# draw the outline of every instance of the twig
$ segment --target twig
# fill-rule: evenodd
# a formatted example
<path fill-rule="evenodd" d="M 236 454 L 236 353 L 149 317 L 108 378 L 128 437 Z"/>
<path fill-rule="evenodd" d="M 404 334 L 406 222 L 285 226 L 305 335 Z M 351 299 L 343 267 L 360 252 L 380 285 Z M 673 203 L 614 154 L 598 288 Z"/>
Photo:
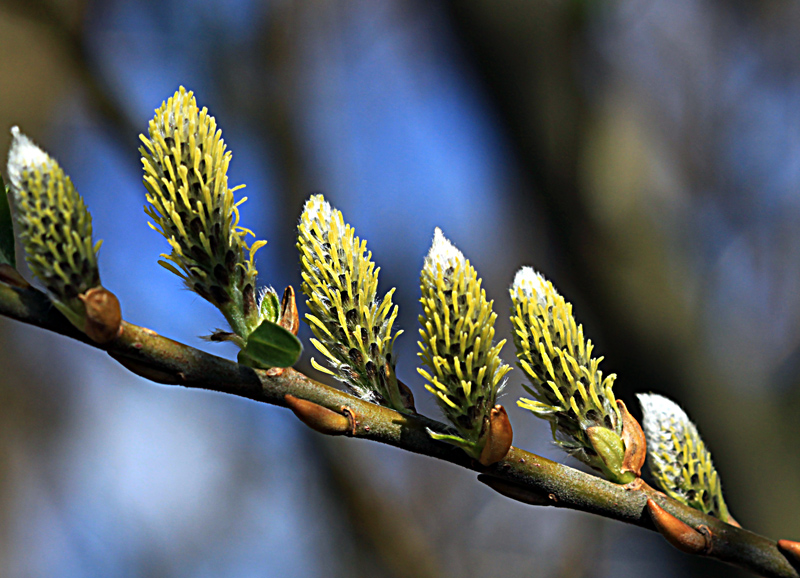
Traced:
<path fill-rule="evenodd" d="M 292 369 L 258 371 L 206 353 L 164 337 L 148 329 L 124 322 L 122 335 L 103 349 L 135 373 L 157 382 L 226 393 L 285 407 L 285 395 L 312 402 L 349 418 L 353 427 L 344 434 L 383 443 L 408 451 L 444 460 L 481 474 L 480 480 L 505 495 L 524 502 L 579 510 L 655 530 L 646 505 L 649 498 L 665 511 L 709 537 L 704 555 L 724 561 L 764 576 L 800 578 L 800 574 L 779 551 L 776 542 L 728 524 L 672 500 L 643 483 L 626 486 L 615 484 L 513 447 L 505 459 L 489 467 L 484 467 L 453 446 L 435 441 L 426 433 L 426 428 L 443 431 L 444 425 L 425 417 L 404 415 L 387 408 L 363 401 L 344 392 L 318 382 Z M 32 288 L 24 289 L 0 283 L 0 314 L 94 345 L 68 323 L 42 293 Z"/>

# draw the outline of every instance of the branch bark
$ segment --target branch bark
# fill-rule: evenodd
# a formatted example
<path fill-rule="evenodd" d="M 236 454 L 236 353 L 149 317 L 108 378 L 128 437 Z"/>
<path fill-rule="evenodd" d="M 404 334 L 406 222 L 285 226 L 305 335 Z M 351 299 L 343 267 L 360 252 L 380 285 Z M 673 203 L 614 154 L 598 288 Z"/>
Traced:
<path fill-rule="evenodd" d="M 13 287 L 0 282 L 0 314 L 75 339 L 102 349 L 132 371 L 155 382 L 226 393 L 265 403 L 286 407 L 285 396 L 291 395 L 349 417 L 352 428 L 346 435 L 383 443 L 408 451 L 440 459 L 479 473 L 479 479 L 502 494 L 526 503 L 579 510 L 655 530 L 646 508 L 647 500 L 652 499 L 663 509 L 693 528 L 702 530 L 711 539 L 706 555 L 768 577 L 800 578 L 800 574 L 780 551 L 776 542 L 743 529 L 737 528 L 672 500 L 643 483 L 621 486 L 514 447 L 502 461 L 489 467 L 483 467 L 460 450 L 432 439 L 425 429 L 443 431 L 443 424 L 420 415 L 404 415 L 387 408 L 366 402 L 334 388 L 318 382 L 293 369 L 262 371 L 252 369 L 163 337 L 151 330 L 124 322 L 122 336 L 104 347 L 95 345 L 61 316 L 44 294 L 35 289 Z"/>

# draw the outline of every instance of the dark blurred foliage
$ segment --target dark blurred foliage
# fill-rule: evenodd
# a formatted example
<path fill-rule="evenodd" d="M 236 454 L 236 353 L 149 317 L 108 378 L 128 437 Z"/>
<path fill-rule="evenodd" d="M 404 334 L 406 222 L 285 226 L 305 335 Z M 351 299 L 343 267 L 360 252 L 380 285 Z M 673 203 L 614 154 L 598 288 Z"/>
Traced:
<path fill-rule="evenodd" d="M 269 241 L 258 262 L 263 284 L 299 286 L 293 228 L 309 193 L 323 191 L 368 242 L 381 271 L 382 291 L 396 285 L 401 310 L 398 372 L 414 389 L 421 412 L 437 413 L 416 372 L 417 277 L 435 225 L 440 226 L 481 272 L 502 319 L 509 306 L 506 288 L 518 266 L 529 263 L 546 274 L 569 300 L 617 381 L 617 393 L 638 413 L 634 392 L 655 391 L 676 399 L 697 422 L 722 474 L 729 506 L 744 526 L 773 537 L 800 538 L 800 422 L 800 130 L 800 7 L 790 2 L 718 2 L 710 0 L 369 2 L 350 1 L 4 0 L 0 3 L 0 124 L 6 149 L 14 123 L 49 150 L 70 174 L 94 213 L 104 284 L 119 294 L 126 319 L 206 350 L 232 355 L 197 339 L 221 324 L 221 317 L 154 262 L 166 246 L 145 224 L 137 137 L 158 105 L 183 83 L 214 113 L 234 154 L 230 182 L 247 184 L 243 222 Z M 587 576 L 735 576 L 736 570 L 676 553 L 656 534 L 584 514 L 523 506 L 493 494 L 464 470 L 366 442 L 325 439 L 304 429 L 286 411 L 224 396 L 155 385 L 130 375 L 97 350 L 0 318 L 0 576 Z M 515 429 L 516 445 L 561 461 L 545 426 L 515 407 L 520 377 L 513 371 L 504 398 Z"/>

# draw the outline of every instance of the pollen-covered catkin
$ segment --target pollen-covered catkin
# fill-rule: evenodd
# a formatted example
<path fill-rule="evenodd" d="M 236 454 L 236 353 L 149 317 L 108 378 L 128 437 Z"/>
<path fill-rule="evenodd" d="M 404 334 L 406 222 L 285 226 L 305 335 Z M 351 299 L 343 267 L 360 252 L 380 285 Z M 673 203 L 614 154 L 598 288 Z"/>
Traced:
<path fill-rule="evenodd" d="M 298 247 L 301 259 L 302 287 L 310 311 L 306 318 L 315 336 L 311 342 L 327 359 L 333 368 L 332 372 L 314 362 L 317 369 L 331 373 L 352 389 L 361 398 L 402 411 L 411 408 L 406 396 L 402 395 L 395 373 L 395 361 L 392 354 L 392 344 L 401 331 L 391 332 L 399 309 L 392 302 L 393 288 L 379 300 L 377 292 L 379 271 L 366 247 L 366 241 L 356 236 L 353 227 L 345 223 L 342 213 L 331 206 L 322 195 L 314 195 L 306 202 L 298 227 Z"/>
<path fill-rule="evenodd" d="M 158 109 L 149 124 L 148 137 L 142 136 L 141 152 L 148 206 L 144 209 L 154 222 L 149 225 L 168 240 L 172 252 L 160 264 L 182 278 L 187 287 L 218 307 L 226 317 L 235 332 L 245 338 L 262 320 L 256 298 L 256 269 L 254 263 L 254 253 L 267 242 L 259 240 L 248 246 L 244 236 L 253 233 L 239 225 L 239 207 L 247 198 L 235 201 L 234 192 L 242 187 L 229 188 L 227 172 L 231 157 L 215 121 L 205 107 L 200 109 L 192 92 L 181 88 Z"/>
<path fill-rule="evenodd" d="M 76 300 L 80 294 L 100 284 L 96 255 L 101 243 L 92 241 L 92 220 L 83 200 L 59 164 L 14 126 L 8 166 L 12 197 L 20 230 L 20 236 L 31 272 L 43 283 L 51 296 L 65 303 Z"/>
<path fill-rule="evenodd" d="M 511 318 L 519 366 L 532 386 L 522 385 L 534 399 L 520 398 L 518 405 L 549 421 L 555 442 L 571 455 L 604 473 L 610 480 L 627 483 L 634 476 L 620 470 L 625 450 L 622 440 L 622 419 L 612 388 L 616 375 L 612 374 L 604 378 L 598 367 L 603 358 L 592 358 L 593 346 L 590 340 L 585 339 L 582 326 L 577 324 L 572 313 L 572 307 L 555 289 L 552 284 L 530 267 L 523 267 L 517 273 L 510 289 L 512 304 Z"/>
<path fill-rule="evenodd" d="M 92 219 L 81 196 L 57 162 L 16 128 L 12 127 L 13 141 L 9 152 L 8 169 L 11 197 L 19 230 L 20 239 L 30 271 L 43 283 L 48 294 L 58 309 L 77 327 L 83 331 L 85 327 L 86 311 L 80 296 L 101 285 L 96 256 L 102 242 L 94 242 L 92 236 Z"/>
<path fill-rule="evenodd" d="M 435 395 L 440 408 L 457 432 L 458 436 L 431 434 L 436 438 L 459 446 L 477 459 L 480 455 L 487 440 L 490 416 L 503 383 L 503 378 L 512 369 L 500 359 L 500 352 L 505 342 L 494 343 L 496 313 L 492 309 L 493 302 L 488 300 L 476 271 L 460 251 L 437 228 L 430 250 L 425 259 L 420 279 L 423 313 L 420 317 L 420 357 L 425 368 L 417 370 L 427 380 L 426 389 Z"/>

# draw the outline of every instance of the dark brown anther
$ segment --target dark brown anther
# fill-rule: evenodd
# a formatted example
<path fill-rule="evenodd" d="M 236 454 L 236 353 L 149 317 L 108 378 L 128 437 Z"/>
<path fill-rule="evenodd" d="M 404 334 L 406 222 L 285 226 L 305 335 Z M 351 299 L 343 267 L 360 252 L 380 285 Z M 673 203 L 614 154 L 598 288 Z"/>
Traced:
<path fill-rule="evenodd" d="M 227 286 L 230 284 L 230 280 L 228 272 L 226 268 L 220 264 L 216 264 L 213 271 L 215 278 L 219 284 L 223 286 Z"/>
<path fill-rule="evenodd" d="M 363 356 L 360 351 L 356 348 L 351 348 L 348 352 L 348 356 L 351 362 L 355 365 L 360 366 L 363 362 Z"/>
<path fill-rule="evenodd" d="M 292 286 L 287 286 L 284 292 L 281 302 L 281 310 L 278 324 L 297 336 L 299 328 L 299 319 L 298 310 L 296 304 L 295 293 Z"/>
<path fill-rule="evenodd" d="M 26 289 L 30 288 L 30 285 L 14 268 L 7 264 L 0 264 L 0 282 L 4 283 L 8 285 L 22 289 Z"/>
<path fill-rule="evenodd" d="M 785 539 L 781 539 L 776 543 L 779 549 L 790 562 L 793 566 L 797 567 L 800 566 L 800 542 Z"/>
<path fill-rule="evenodd" d="M 513 437 L 513 433 L 509 418 L 504 407 L 500 405 L 496 405 L 490 412 L 489 418 L 488 431 L 486 435 L 487 439 L 479 457 L 479 461 L 482 465 L 487 466 L 491 465 L 503 459 L 507 454 L 512 444 Z"/>
<path fill-rule="evenodd" d="M 208 291 L 196 291 L 202 296 L 209 295 L 211 302 L 218 306 L 224 305 L 230 302 L 231 298 L 228 292 L 223 287 L 216 285 L 211 285 L 208 289 Z M 200 285 L 198 283 L 194 286 Z M 247 303 L 245 300 L 245 307 Z"/>
<path fill-rule="evenodd" d="M 343 435 L 349 432 L 351 428 L 349 419 L 343 415 L 312 402 L 287 394 L 284 398 L 287 405 L 301 421 L 314 430 L 327 435 Z"/>
<path fill-rule="evenodd" d="M 477 480 L 488 486 L 495 491 L 506 497 L 527 504 L 532 505 L 547 506 L 552 504 L 547 497 L 515 483 L 485 474 L 479 474 Z"/>
<path fill-rule="evenodd" d="M 652 499 L 647 500 L 647 509 L 656 528 L 669 543 L 681 551 L 692 554 L 707 554 L 710 549 L 710 532 L 705 534 L 693 528 L 664 510 Z"/>
<path fill-rule="evenodd" d="M 625 452 L 621 469 L 622 472 L 632 472 L 637 478 L 641 478 L 641 469 L 644 464 L 646 457 L 646 439 L 643 431 L 638 421 L 630 414 L 622 400 L 617 400 L 617 404 L 620 410 L 622 418 L 622 439 L 625 445 Z"/>
<path fill-rule="evenodd" d="M 94 341 L 100 344 L 105 344 L 117 338 L 122 332 L 122 325 L 121 310 L 119 301 L 113 293 L 102 287 L 95 287 L 78 296 L 85 306 L 86 318 L 83 332 Z"/>

